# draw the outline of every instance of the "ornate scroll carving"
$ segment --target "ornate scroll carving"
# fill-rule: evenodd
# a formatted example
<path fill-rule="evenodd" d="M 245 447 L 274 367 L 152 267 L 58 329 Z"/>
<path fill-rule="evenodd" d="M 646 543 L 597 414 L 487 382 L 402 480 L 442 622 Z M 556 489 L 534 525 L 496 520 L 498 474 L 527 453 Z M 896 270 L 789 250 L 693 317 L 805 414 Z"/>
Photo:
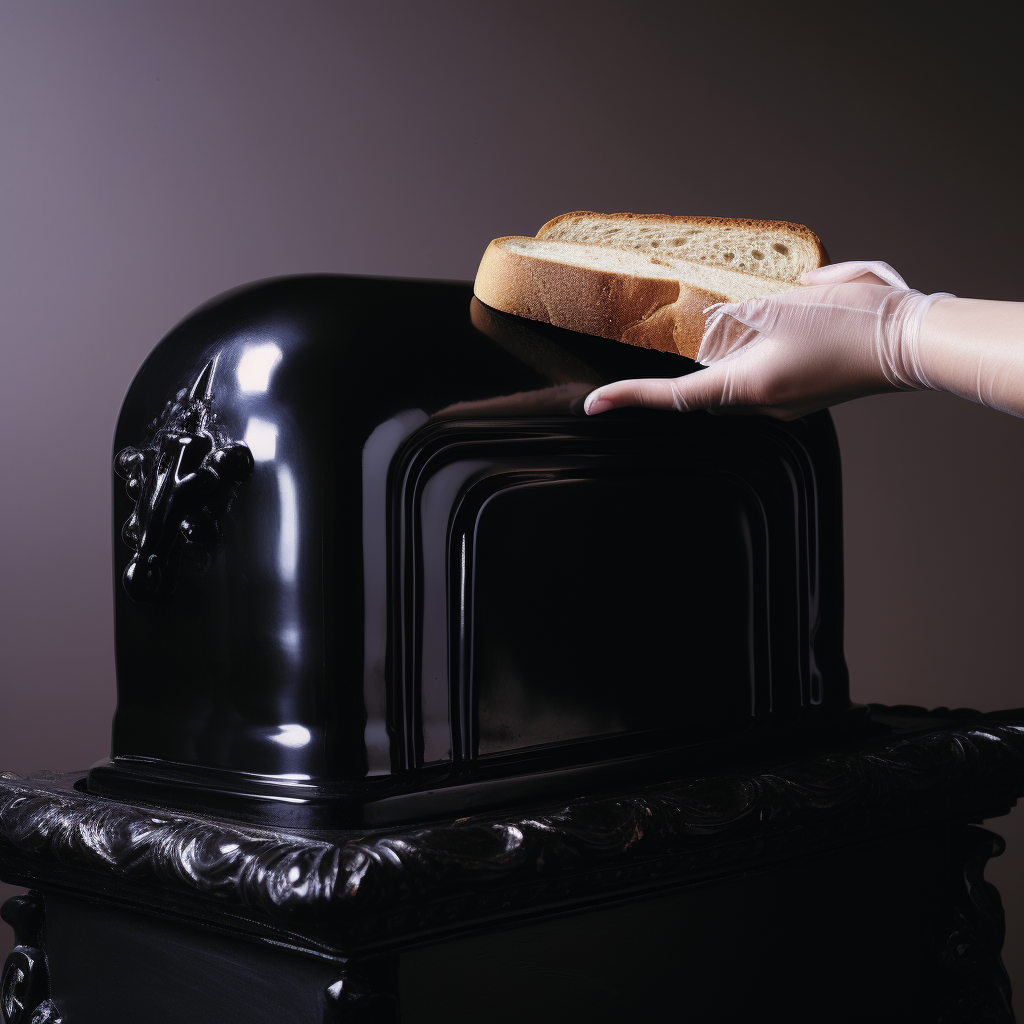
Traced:
<path fill-rule="evenodd" d="M 121 532 L 124 540 L 135 552 L 123 574 L 123 583 L 132 600 L 158 601 L 174 589 L 182 547 L 189 544 L 199 550 L 216 540 L 236 485 L 252 473 L 253 459 L 247 445 L 230 440 L 219 426 L 211 404 L 216 360 L 206 366 L 188 392 L 182 390 L 168 406 L 148 448 L 126 448 L 115 457 L 114 470 L 126 483 L 127 492 L 137 506 Z"/>
<path fill-rule="evenodd" d="M 43 903 L 37 894 L 30 893 L 11 897 L 0 908 L 0 918 L 14 929 L 16 944 L 21 945 L 41 946 L 44 915 Z"/>
<path fill-rule="evenodd" d="M 998 890 L 983 877 L 987 860 L 1004 852 L 1005 843 L 1001 837 L 980 827 L 967 825 L 955 830 L 952 852 L 954 871 L 951 883 L 952 928 L 940 951 L 942 976 L 947 988 L 947 1005 L 940 1024 L 1013 1024 L 1010 982 L 1000 957 L 1005 935 L 1004 913 Z"/>
<path fill-rule="evenodd" d="M 63 1019 L 52 1000 L 48 999 L 37 1007 L 31 1018 L 29 1024 L 63 1024 Z"/>
<path fill-rule="evenodd" d="M 5 964 L 0 982 L 0 1006 L 5 1024 L 33 1024 L 44 1001 L 48 1003 L 49 982 L 42 938 L 43 910 L 40 899 L 34 894 L 14 896 L 0 908 L 0 916 L 14 929 L 16 945 Z M 58 1017 L 44 1017 L 39 1020 L 59 1021 Z"/>
<path fill-rule="evenodd" d="M 47 988 L 45 957 L 41 951 L 33 947 L 18 945 L 7 958 L 0 987 L 0 1006 L 2 1006 L 5 1024 L 27 1024 L 32 1013 L 45 997 Z"/>
<path fill-rule="evenodd" d="M 728 871 L 731 865 L 758 863 L 847 841 L 849 834 L 883 833 L 893 828 L 1002 813 L 1024 789 L 1024 712 L 938 720 L 920 713 L 915 732 L 893 733 L 833 753 L 793 755 L 772 764 L 722 770 L 682 781 L 633 789 L 628 795 L 584 797 L 511 817 L 485 814 L 425 827 L 355 833 L 295 835 L 90 796 L 73 788 L 79 777 L 44 774 L 28 779 L 0 774 L 0 864 L 9 878 L 59 878 L 63 886 L 102 884 L 136 900 L 188 899 L 190 907 L 235 915 L 236 921 L 259 920 L 306 944 L 323 939 L 323 948 L 335 948 L 341 933 L 348 943 L 377 943 L 396 933 L 438 933 L 459 923 L 532 913 L 538 899 L 576 905 L 599 901 L 610 893 L 638 891 Z"/>

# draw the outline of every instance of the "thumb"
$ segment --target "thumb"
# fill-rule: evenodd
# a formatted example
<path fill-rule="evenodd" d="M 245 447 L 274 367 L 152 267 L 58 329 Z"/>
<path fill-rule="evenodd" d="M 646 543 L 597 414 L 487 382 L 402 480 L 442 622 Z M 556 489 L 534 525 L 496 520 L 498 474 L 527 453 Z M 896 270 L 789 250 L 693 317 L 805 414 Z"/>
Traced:
<path fill-rule="evenodd" d="M 902 289 L 908 288 L 902 277 L 889 265 L 881 261 L 850 261 L 841 263 L 828 265 L 808 271 L 801 276 L 800 283 L 808 286 L 849 283 L 859 279 L 868 278 L 861 283 L 885 284 Z"/>
<path fill-rule="evenodd" d="M 729 367 L 718 364 L 677 378 L 633 379 L 619 381 L 594 390 L 585 398 L 584 409 L 587 415 L 594 415 L 619 408 L 634 406 L 682 411 L 705 409 L 721 405 L 728 390 Z"/>

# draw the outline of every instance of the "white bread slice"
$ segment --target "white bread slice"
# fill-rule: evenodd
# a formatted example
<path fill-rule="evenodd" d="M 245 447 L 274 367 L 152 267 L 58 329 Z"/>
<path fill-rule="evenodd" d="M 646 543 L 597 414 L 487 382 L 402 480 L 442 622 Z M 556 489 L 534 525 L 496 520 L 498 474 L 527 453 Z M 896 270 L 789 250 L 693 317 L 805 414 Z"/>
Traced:
<path fill-rule="evenodd" d="M 795 284 L 803 273 L 829 263 L 828 256 L 814 232 L 803 225 L 779 221 L 662 215 L 608 214 L 580 211 L 561 215 L 546 223 L 537 233 L 537 238 L 588 244 L 597 244 L 638 251 L 650 255 L 681 259 L 737 270 Z"/>
<path fill-rule="evenodd" d="M 484 253 L 473 289 L 479 301 L 499 310 L 575 331 L 696 358 L 704 327 L 704 309 L 717 302 L 735 301 L 793 290 L 796 284 L 721 267 L 607 246 L 515 236 L 493 240 Z"/>

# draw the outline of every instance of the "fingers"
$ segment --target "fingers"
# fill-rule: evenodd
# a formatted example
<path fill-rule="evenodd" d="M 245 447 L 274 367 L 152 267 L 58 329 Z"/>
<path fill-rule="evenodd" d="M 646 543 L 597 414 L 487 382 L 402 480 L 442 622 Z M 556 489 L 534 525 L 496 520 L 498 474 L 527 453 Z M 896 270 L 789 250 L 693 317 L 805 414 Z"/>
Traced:
<path fill-rule="evenodd" d="M 675 392 L 673 388 L 674 381 L 670 379 L 632 379 L 617 382 L 595 390 L 585 399 L 584 408 L 587 415 L 594 415 L 620 408 L 637 406 L 651 408 L 678 409 Z"/>
<path fill-rule="evenodd" d="M 674 379 L 636 379 L 619 381 L 596 389 L 585 399 L 584 408 L 587 415 L 594 415 L 623 407 L 640 407 L 684 411 L 709 408 L 723 404 L 728 390 L 728 371 L 715 366 Z"/>
<path fill-rule="evenodd" d="M 850 261 L 817 268 L 807 272 L 799 279 L 802 285 L 820 285 L 848 283 L 860 279 L 863 283 L 884 284 L 903 289 L 909 289 L 904 280 L 889 264 L 879 261 Z"/>
<path fill-rule="evenodd" d="M 629 406 L 685 411 L 701 409 L 725 410 L 741 415 L 753 413 L 788 418 L 861 394 L 876 393 L 879 374 L 873 340 L 880 299 L 909 291 L 903 280 L 887 263 L 861 261 L 820 268 L 803 275 L 801 283 L 808 286 L 776 295 L 710 306 L 697 360 L 708 368 L 676 379 L 626 380 L 597 389 L 587 397 L 584 407 L 589 415 Z"/>

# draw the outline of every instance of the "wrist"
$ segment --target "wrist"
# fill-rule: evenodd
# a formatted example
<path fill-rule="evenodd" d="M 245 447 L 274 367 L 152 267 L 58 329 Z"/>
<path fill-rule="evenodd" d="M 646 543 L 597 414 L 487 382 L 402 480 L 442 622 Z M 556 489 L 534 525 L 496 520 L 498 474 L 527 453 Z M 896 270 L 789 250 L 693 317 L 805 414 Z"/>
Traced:
<path fill-rule="evenodd" d="M 931 310 L 937 305 L 954 297 L 947 293 L 924 294 L 914 290 L 893 291 L 887 298 L 881 311 L 879 357 L 883 372 L 890 383 L 901 390 L 947 390 L 939 372 L 941 364 L 935 363 L 933 338 L 924 326 Z"/>

